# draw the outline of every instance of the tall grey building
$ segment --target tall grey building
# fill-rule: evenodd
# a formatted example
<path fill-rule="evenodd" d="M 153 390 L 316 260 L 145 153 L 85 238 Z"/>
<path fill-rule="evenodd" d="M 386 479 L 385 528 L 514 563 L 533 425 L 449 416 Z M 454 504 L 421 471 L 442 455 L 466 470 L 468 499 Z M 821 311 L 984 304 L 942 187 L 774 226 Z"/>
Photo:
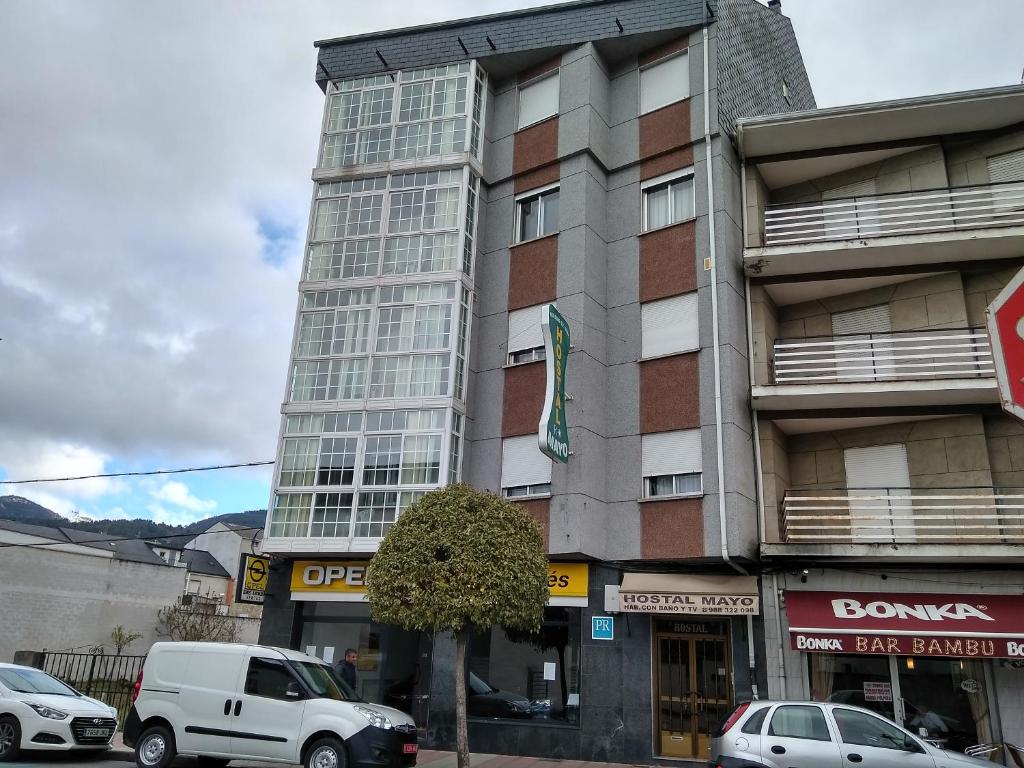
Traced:
<path fill-rule="evenodd" d="M 731 127 L 739 117 L 815 107 L 791 24 L 781 11 L 750 0 L 591 0 L 320 42 L 316 78 L 326 97 L 273 494 L 263 549 L 281 558 L 272 571 L 261 640 L 304 649 L 332 662 L 355 649 L 357 688 L 364 697 L 411 711 L 428 746 L 449 746 L 453 739 L 452 642 L 371 623 L 362 588 L 365 569 L 381 538 L 405 507 L 429 490 L 458 480 L 514 498 L 538 520 L 551 557 L 551 598 L 541 633 L 524 639 L 495 628 L 474 637 L 469 651 L 471 736 L 474 750 L 625 762 L 705 756 L 710 731 L 734 704 L 765 685 L 757 577 L 749 575 L 759 549 L 742 259 L 741 186 Z M 540 308 L 554 303 L 572 329 L 566 384 L 571 456 L 555 464 L 538 451 L 537 433 L 545 380 Z"/>

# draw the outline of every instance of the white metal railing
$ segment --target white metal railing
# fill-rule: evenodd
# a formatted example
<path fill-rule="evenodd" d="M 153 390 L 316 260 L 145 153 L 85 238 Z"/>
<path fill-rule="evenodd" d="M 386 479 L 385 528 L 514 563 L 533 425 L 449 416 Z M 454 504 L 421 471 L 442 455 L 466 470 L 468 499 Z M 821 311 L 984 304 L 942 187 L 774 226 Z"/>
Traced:
<path fill-rule="evenodd" d="M 947 188 L 866 196 L 805 203 L 769 205 L 765 212 L 764 242 L 767 246 L 976 229 L 993 227 L 1024 226 L 1024 181 L 979 186 Z"/>
<path fill-rule="evenodd" d="M 859 488 L 786 491 L 781 511 L 784 540 L 788 543 L 959 543 L 1024 544 L 1024 488 L 1005 488 L 977 487 L 928 489 L 910 488 Z"/>
<path fill-rule="evenodd" d="M 973 378 L 994 376 L 993 359 L 986 330 L 980 328 L 857 334 L 776 340 L 774 344 L 773 368 L 775 384 L 809 384 L 813 383 L 912 380 L 928 380 L 942 378 Z"/>

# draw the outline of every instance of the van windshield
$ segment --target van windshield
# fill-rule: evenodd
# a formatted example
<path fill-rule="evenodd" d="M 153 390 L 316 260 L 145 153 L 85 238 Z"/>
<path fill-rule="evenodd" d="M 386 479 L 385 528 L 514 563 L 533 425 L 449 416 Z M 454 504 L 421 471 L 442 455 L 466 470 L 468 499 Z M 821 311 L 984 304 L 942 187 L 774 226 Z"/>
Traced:
<path fill-rule="evenodd" d="M 288 661 L 292 668 L 313 692 L 317 697 L 343 701 L 362 701 L 350 686 L 328 665 L 297 661 Z"/>

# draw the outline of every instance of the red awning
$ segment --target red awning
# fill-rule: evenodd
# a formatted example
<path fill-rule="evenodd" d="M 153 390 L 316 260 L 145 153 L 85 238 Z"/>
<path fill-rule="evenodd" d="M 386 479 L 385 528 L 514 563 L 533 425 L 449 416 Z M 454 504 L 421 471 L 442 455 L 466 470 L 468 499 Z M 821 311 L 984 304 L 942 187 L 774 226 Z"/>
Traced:
<path fill-rule="evenodd" d="M 1024 596 L 926 593 L 871 593 L 786 590 L 784 596 L 792 648 L 799 651 L 862 654 L 996 658 L 1024 658 Z"/>

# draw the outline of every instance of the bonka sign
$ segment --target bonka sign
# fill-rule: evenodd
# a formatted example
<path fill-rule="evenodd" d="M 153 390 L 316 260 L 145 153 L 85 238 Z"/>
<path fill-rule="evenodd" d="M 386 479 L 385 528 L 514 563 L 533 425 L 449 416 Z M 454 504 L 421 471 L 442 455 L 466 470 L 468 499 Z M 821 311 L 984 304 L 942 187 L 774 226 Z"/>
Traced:
<path fill-rule="evenodd" d="M 260 604 L 264 602 L 269 573 L 269 559 L 251 554 L 243 554 L 240 559 L 240 576 L 238 580 L 239 587 L 236 597 L 237 602 Z"/>
<path fill-rule="evenodd" d="M 1024 597 L 1013 595 L 934 594 L 926 593 L 849 593 L 788 590 L 784 593 L 792 647 L 797 651 L 815 652 L 960 657 L 1005 658 L 1024 657 Z"/>
<path fill-rule="evenodd" d="M 563 463 L 568 462 L 569 440 L 565 417 L 565 373 L 570 344 L 569 326 L 564 318 L 552 304 L 542 306 L 541 318 L 546 357 L 546 387 L 544 404 L 538 427 L 538 438 L 540 450 L 550 458 Z"/>

